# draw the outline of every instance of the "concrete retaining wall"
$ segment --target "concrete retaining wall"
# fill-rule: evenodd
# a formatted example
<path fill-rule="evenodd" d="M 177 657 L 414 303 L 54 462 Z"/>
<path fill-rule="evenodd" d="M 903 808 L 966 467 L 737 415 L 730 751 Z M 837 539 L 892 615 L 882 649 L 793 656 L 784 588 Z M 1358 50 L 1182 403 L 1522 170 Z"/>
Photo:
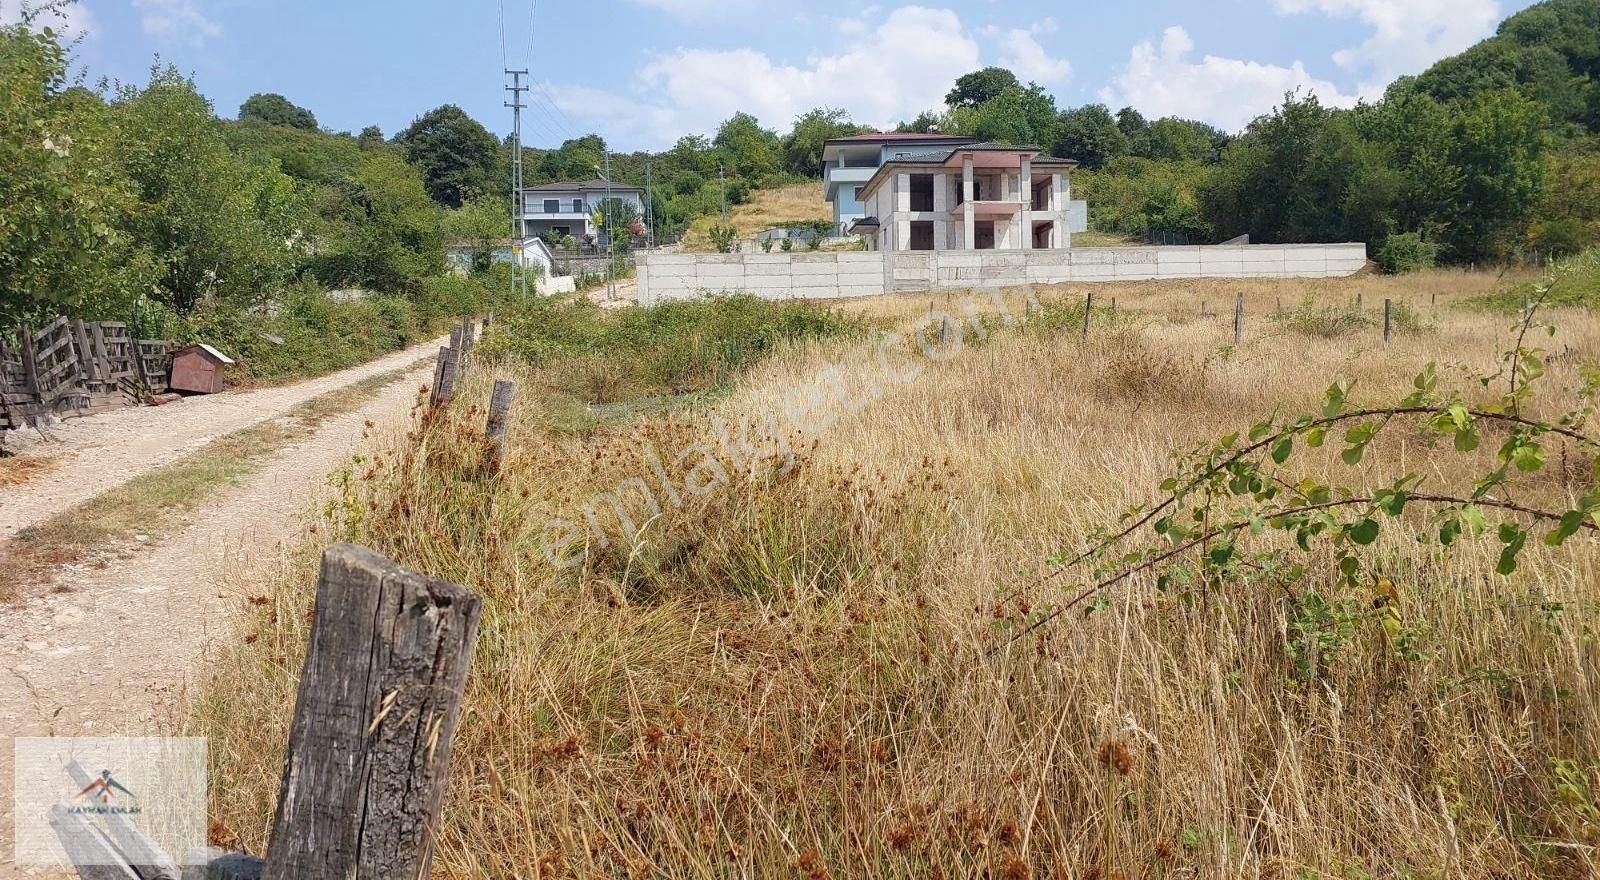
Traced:
<path fill-rule="evenodd" d="M 638 257 L 638 286 L 641 304 L 711 293 L 746 291 L 768 299 L 796 298 L 819 299 L 880 295 L 886 292 L 1072 282 L 1099 282 L 1168 279 L 1280 277 L 1341 277 L 1353 274 L 1366 264 L 1366 247 L 1360 243 L 1334 244 L 1086 248 L 1021 251 L 866 252 L 702 255 L 678 254 L 643 254 Z"/>

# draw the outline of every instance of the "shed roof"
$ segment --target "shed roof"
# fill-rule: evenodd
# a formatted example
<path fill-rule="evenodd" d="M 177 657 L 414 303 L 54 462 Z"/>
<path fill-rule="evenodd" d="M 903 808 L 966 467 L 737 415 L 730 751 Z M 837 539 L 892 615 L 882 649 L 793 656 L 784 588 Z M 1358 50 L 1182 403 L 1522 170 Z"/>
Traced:
<path fill-rule="evenodd" d="M 212 346 L 205 343 L 196 343 L 179 350 L 175 355 L 180 355 L 187 351 L 197 349 L 204 352 L 213 358 L 224 364 L 234 364 L 235 361 Z"/>

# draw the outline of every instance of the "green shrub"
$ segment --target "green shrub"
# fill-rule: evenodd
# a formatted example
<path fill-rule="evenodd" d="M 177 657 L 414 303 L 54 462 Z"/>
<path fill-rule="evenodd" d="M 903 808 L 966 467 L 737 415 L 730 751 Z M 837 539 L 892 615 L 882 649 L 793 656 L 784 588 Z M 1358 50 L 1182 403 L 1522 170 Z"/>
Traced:
<path fill-rule="evenodd" d="M 788 252 L 792 251 L 794 243 L 792 238 L 785 237 L 785 238 L 781 240 L 781 250 L 784 252 Z"/>
<path fill-rule="evenodd" d="M 613 402 L 626 394 L 643 397 L 695 392 L 717 387 L 782 343 L 846 336 L 861 331 L 860 320 L 801 301 L 772 302 L 746 294 L 671 302 L 649 307 L 607 311 L 585 298 L 536 300 L 510 311 L 501 325 L 506 329 L 484 341 L 481 351 L 507 353 L 549 370 L 560 389 L 595 403 Z M 601 371 L 608 377 L 602 388 L 591 378 Z"/>
<path fill-rule="evenodd" d="M 763 253 L 771 253 L 773 246 L 773 239 L 769 238 L 766 238 L 761 240 L 759 245 Z"/>
<path fill-rule="evenodd" d="M 1365 313 L 1355 305 L 1340 305 L 1305 302 L 1296 308 L 1271 314 L 1269 318 L 1290 331 L 1323 338 L 1337 338 L 1376 326 L 1380 320 Z"/>
<path fill-rule="evenodd" d="M 709 237 L 718 253 L 729 253 L 734 252 L 737 233 L 732 226 L 713 225 L 708 232 Z"/>
<path fill-rule="evenodd" d="M 1380 270 L 1387 274 L 1401 274 L 1431 268 L 1435 263 L 1437 255 L 1437 246 L 1427 241 L 1417 232 L 1395 234 L 1388 236 L 1378 250 L 1375 260 Z"/>
<path fill-rule="evenodd" d="M 1592 248 L 1572 257 L 1557 261 L 1554 266 L 1549 289 L 1540 303 L 1544 307 L 1600 308 L 1600 249 Z M 1522 283 L 1509 286 L 1471 301 L 1466 305 L 1479 310 L 1510 314 L 1517 314 L 1529 303 L 1539 297 L 1535 283 Z"/>

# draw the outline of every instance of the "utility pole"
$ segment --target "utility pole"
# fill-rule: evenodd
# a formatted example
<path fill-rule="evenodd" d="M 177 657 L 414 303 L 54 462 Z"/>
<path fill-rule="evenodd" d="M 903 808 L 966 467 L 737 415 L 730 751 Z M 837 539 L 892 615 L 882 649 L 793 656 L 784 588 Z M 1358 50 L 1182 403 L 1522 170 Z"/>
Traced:
<path fill-rule="evenodd" d="M 646 191 L 645 210 L 645 220 L 647 232 L 647 250 L 653 249 L 655 244 L 655 237 L 653 207 L 653 197 L 651 179 L 651 161 L 647 159 L 645 165 L 645 187 Z"/>
<path fill-rule="evenodd" d="M 605 227 L 607 246 L 606 250 L 608 259 L 607 267 L 608 301 L 616 300 L 614 251 L 615 237 L 611 216 L 613 205 L 609 148 L 606 148 L 604 157 L 605 167 L 604 175 L 606 182 L 606 200 L 604 204 L 603 220 Z"/>
<path fill-rule="evenodd" d="M 528 74 L 528 69 L 519 70 L 505 69 L 505 74 L 512 76 L 513 83 L 504 89 L 512 94 L 512 100 L 504 105 L 513 109 L 511 202 L 513 234 L 512 238 L 511 295 L 526 300 L 528 289 L 523 250 L 524 229 L 521 221 L 523 192 L 523 160 L 521 110 L 527 106 L 523 101 L 523 94 L 530 88 L 522 84 L 522 77 Z"/>

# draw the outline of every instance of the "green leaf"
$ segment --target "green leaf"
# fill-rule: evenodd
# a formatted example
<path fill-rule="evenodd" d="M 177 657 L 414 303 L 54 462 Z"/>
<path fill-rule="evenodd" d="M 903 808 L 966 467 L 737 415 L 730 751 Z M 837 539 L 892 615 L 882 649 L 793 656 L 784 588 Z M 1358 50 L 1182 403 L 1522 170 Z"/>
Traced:
<path fill-rule="evenodd" d="M 1462 531 L 1462 525 L 1459 519 L 1451 518 L 1442 523 L 1439 530 L 1439 539 L 1441 544 L 1446 547 L 1451 546 L 1460 535 Z"/>
<path fill-rule="evenodd" d="M 1454 403 L 1448 408 L 1447 412 L 1455 426 L 1458 430 L 1464 429 L 1468 426 L 1470 419 L 1470 414 L 1464 405 L 1460 403 Z"/>
<path fill-rule="evenodd" d="M 1372 544 L 1377 538 L 1379 531 L 1379 523 L 1371 518 L 1366 518 L 1350 527 L 1348 533 L 1354 543 L 1364 546 Z"/>
<path fill-rule="evenodd" d="M 1331 418 L 1337 416 L 1343 411 L 1349 386 L 1342 382 L 1336 382 L 1328 388 L 1325 394 L 1323 405 L 1323 411 L 1324 417 Z"/>
<path fill-rule="evenodd" d="M 1306 435 L 1306 442 L 1309 447 L 1314 448 L 1320 448 L 1323 444 L 1326 435 L 1326 431 L 1321 425 L 1308 431 Z"/>
<path fill-rule="evenodd" d="M 1516 468 L 1524 472 L 1532 472 L 1541 469 L 1545 462 L 1545 454 L 1543 449 L 1539 444 L 1529 441 L 1518 445 L 1512 454 L 1511 461 Z"/>
<path fill-rule="evenodd" d="M 1520 548 L 1508 544 L 1502 551 L 1496 566 L 1496 573 L 1505 576 L 1512 574 L 1517 569 L 1517 555 Z"/>
<path fill-rule="evenodd" d="M 1208 554 L 1211 562 L 1215 565 L 1220 566 L 1226 565 L 1231 559 L 1233 555 L 1234 548 L 1232 543 L 1219 544 L 1211 548 Z"/>
<path fill-rule="evenodd" d="M 1408 496 L 1406 492 L 1398 490 L 1381 490 L 1375 494 L 1377 507 L 1389 516 L 1399 516 L 1408 500 Z"/>
<path fill-rule="evenodd" d="M 1547 534 L 1543 542 L 1550 546 L 1559 546 L 1569 537 L 1576 533 L 1584 521 L 1587 514 L 1581 510 L 1572 510 L 1563 514 L 1557 527 Z"/>
<path fill-rule="evenodd" d="M 1357 465 L 1362 461 L 1366 447 L 1365 444 L 1359 444 L 1345 449 L 1341 454 L 1341 459 L 1348 465 Z"/>
<path fill-rule="evenodd" d="M 1293 443 L 1292 436 L 1284 436 L 1277 441 L 1272 447 L 1271 452 L 1271 458 L 1275 463 L 1280 465 L 1284 463 L 1291 454 Z"/>
<path fill-rule="evenodd" d="M 1454 437 L 1454 448 L 1460 452 L 1469 452 L 1474 450 L 1478 447 L 1480 442 L 1479 437 L 1475 429 L 1469 427 L 1456 430 Z"/>
<path fill-rule="evenodd" d="M 1437 368 L 1435 363 L 1429 362 L 1424 368 L 1422 372 L 1417 375 L 1414 380 L 1414 387 L 1419 391 L 1427 392 L 1433 390 L 1437 383 Z"/>

